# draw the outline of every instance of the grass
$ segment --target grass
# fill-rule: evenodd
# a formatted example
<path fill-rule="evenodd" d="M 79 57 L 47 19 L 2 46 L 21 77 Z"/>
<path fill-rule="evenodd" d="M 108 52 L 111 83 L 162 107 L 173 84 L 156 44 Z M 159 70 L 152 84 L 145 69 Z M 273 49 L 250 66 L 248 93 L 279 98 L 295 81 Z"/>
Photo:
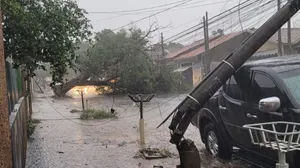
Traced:
<path fill-rule="evenodd" d="M 29 139 L 34 132 L 37 124 L 38 124 L 42 121 L 35 119 L 29 119 L 29 120 L 27 124 L 27 136 Z"/>
<path fill-rule="evenodd" d="M 88 109 L 86 110 L 82 113 L 80 117 L 82 120 L 97 119 L 104 119 L 113 118 L 117 118 L 117 116 L 116 115 L 111 113 L 104 110 Z"/>
<path fill-rule="evenodd" d="M 74 113 L 82 112 L 82 110 L 73 109 L 69 112 Z"/>

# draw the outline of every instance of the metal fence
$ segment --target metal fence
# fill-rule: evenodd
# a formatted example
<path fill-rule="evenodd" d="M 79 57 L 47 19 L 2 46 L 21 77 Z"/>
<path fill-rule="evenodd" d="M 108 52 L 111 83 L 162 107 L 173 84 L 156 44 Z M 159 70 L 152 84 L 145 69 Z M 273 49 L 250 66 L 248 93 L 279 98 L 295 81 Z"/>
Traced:
<path fill-rule="evenodd" d="M 20 69 L 15 69 L 12 64 L 6 61 L 6 75 L 7 81 L 8 97 L 8 101 L 9 115 L 10 115 L 14 108 L 14 105 L 17 104 L 20 98 L 21 96 L 22 98 L 22 90 L 23 92 L 22 84 L 23 80 L 22 79 L 22 75 Z"/>

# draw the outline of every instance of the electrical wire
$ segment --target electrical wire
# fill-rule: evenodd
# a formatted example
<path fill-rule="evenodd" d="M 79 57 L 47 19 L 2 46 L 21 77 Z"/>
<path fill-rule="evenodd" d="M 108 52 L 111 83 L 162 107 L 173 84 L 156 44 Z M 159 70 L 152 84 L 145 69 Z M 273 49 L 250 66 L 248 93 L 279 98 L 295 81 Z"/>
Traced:
<path fill-rule="evenodd" d="M 48 98 L 46 94 L 44 93 L 43 89 L 39 86 L 38 82 L 34 79 L 35 82 L 38 87 L 42 93 L 48 103 L 56 113 L 57 113 L 65 119 L 73 123 L 83 126 L 100 126 L 105 125 L 109 123 L 118 119 L 119 118 L 115 119 L 112 119 L 102 123 L 98 124 L 85 124 L 78 122 L 75 121 L 69 118 L 64 115 L 54 107 L 54 106 Z M 119 117 L 127 111 L 127 109 L 131 106 L 129 105 L 126 109 L 119 114 L 120 115 L 116 117 Z"/>
<path fill-rule="evenodd" d="M 148 18 L 156 15 L 167 11 L 182 5 L 192 1 L 193 0 L 187 0 L 179 4 L 173 6 L 169 8 L 167 8 L 165 9 L 150 15 L 139 19 L 130 23 L 124 25 L 114 29 L 111 30 L 113 31 L 118 30 L 130 25 L 135 23 L 139 22 Z"/>
<path fill-rule="evenodd" d="M 243 14 L 240 15 L 240 17 L 244 17 L 245 15 L 249 16 L 249 15 L 252 17 L 247 17 L 248 21 L 249 20 L 256 17 L 258 16 L 253 13 L 254 12 L 263 7 L 271 3 L 272 2 L 274 1 L 269 1 L 257 7 L 251 9 Z M 193 35 L 191 36 L 190 36 L 180 41 L 178 41 L 179 43 L 187 40 L 194 37 Z M 219 24 L 217 24 L 212 27 L 210 27 L 210 29 L 215 27 L 219 27 Z M 228 19 L 224 21 L 224 23 L 230 20 Z M 173 42 L 177 40 L 178 39 L 175 39 L 171 41 L 173 41 Z M 232 24 L 230 27 L 233 28 Z M 201 32 L 203 32 L 202 30 Z"/>
<path fill-rule="evenodd" d="M 214 23 L 220 20 L 238 11 L 239 10 L 234 8 L 239 8 L 237 7 L 243 5 L 245 6 L 240 7 L 240 9 L 243 9 L 252 5 L 262 0 L 255 0 L 255 1 L 248 4 L 245 3 L 249 2 L 249 1 L 242 2 L 240 5 L 237 5 L 227 10 L 222 13 L 212 17 L 208 19 L 209 23 L 210 24 Z M 190 34 L 199 29 L 202 29 L 203 27 L 203 25 L 202 24 L 198 24 L 196 25 L 191 27 L 166 39 L 165 41 L 167 42 L 171 40 L 173 41 L 181 38 L 189 34 Z M 236 10 L 235 11 L 231 11 L 234 9 Z M 247 4 L 245 5 L 243 4 Z M 227 13 L 229 14 L 226 14 Z M 225 16 L 222 16 L 223 15 Z M 180 37 L 177 37 L 178 36 Z"/>
<path fill-rule="evenodd" d="M 128 10 L 114 11 L 98 12 L 87 12 L 90 14 L 98 14 L 105 13 L 103 14 L 112 13 L 121 13 L 141 11 L 145 10 L 150 9 L 158 8 L 168 6 L 175 4 L 181 3 L 187 1 L 185 0 L 180 0 L 182 1 L 178 1 L 166 4 L 155 6 L 145 8 L 135 9 Z"/>
<path fill-rule="evenodd" d="M 182 6 L 180 8 L 172 9 L 168 10 L 171 11 L 175 11 L 188 9 L 195 8 L 202 6 L 207 6 L 223 3 L 228 1 L 228 0 L 226 0 L 215 2 L 207 3 L 199 5 L 194 5 L 197 4 L 202 3 L 206 1 L 210 1 L 208 0 L 203 0 L 201 1 L 192 3 L 184 5 L 180 5 Z M 157 9 L 155 10 L 149 10 L 136 12 L 132 11 L 134 12 L 123 13 L 122 15 L 131 15 L 135 14 L 133 15 L 140 14 L 149 14 L 155 12 L 157 12 L 164 9 Z M 111 13 L 114 14 L 120 14 L 118 13 Z M 98 14 L 101 14 L 101 11 L 100 13 L 99 11 Z M 94 13 L 91 14 L 95 13 L 94 14 L 98 12 L 92 12 Z M 229 1 L 233 1 L 234 0 L 229 0 Z M 102 13 L 102 14 L 106 14 L 104 13 Z M 166 9 L 168 8 L 163 8 Z"/>
<path fill-rule="evenodd" d="M 108 17 L 96 20 L 94 20 L 98 22 L 99 21 L 109 20 L 122 17 L 125 16 L 135 15 L 142 14 L 150 14 L 154 12 L 159 11 L 160 10 L 153 10 L 151 11 L 138 12 L 130 13 L 126 13 L 120 14 L 116 16 Z M 210 3 L 194 6 L 194 5 L 189 7 L 181 8 L 180 8 L 169 10 L 170 12 L 173 11 L 185 10 L 187 9 L 196 8 L 200 7 L 213 5 L 225 2 L 227 1 L 221 1 L 219 2 Z M 230 0 L 228 1 L 232 1 L 234 0 Z M 197 3 L 199 3 L 198 1 Z"/>

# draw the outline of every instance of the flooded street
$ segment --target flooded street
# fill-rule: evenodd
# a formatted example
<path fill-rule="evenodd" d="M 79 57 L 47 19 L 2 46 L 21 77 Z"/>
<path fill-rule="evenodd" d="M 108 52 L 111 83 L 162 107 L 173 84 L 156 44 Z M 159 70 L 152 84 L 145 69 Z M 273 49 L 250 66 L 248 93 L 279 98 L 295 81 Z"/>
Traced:
<path fill-rule="evenodd" d="M 117 97 L 114 99 L 110 96 L 105 96 L 87 97 L 88 102 L 87 105 L 89 108 L 102 109 L 116 108 L 118 119 L 83 121 L 79 119 L 80 114 L 69 112 L 73 109 L 81 110 L 81 100 L 78 95 L 73 98 L 59 99 L 52 98 L 51 94 L 47 94 L 47 98 L 42 94 L 36 94 L 34 100 L 33 106 L 34 110 L 33 119 L 40 119 L 41 123 L 37 125 L 36 129 L 28 145 L 27 164 L 27 168 L 79 168 L 83 167 L 90 168 L 138 168 L 139 166 L 145 168 L 152 168 L 154 165 L 166 168 L 175 168 L 179 163 L 179 156 L 174 145 L 169 143 L 170 136 L 167 127 L 169 123 L 158 129 L 155 129 L 160 123 L 178 104 L 183 99 L 185 95 L 178 95 L 160 96 L 153 98 L 151 102 L 145 105 L 144 111 L 146 139 L 146 147 L 167 149 L 175 155 L 171 158 L 153 160 L 137 159 L 133 158 L 139 149 L 139 132 L 138 127 L 139 117 L 139 109 L 128 97 Z M 201 153 L 202 164 L 204 168 L 212 168 L 216 167 L 229 168 L 233 168 L 246 167 L 237 161 L 233 161 L 229 163 L 225 161 L 220 161 L 212 158 L 207 154 L 201 141 L 198 129 L 191 125 L 188 130 L 185 137 L 194 140 Z"/>

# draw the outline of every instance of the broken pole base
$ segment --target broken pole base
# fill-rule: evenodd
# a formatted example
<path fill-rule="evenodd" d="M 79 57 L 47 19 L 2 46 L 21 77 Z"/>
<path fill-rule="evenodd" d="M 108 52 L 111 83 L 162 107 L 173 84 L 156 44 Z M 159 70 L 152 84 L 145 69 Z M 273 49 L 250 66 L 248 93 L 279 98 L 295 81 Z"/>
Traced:
<path fill-rule="evenodd" d="M 177 148 L 180 156 L 180 165 L 177 166 L 177 168 L 201 168 L 201 161 L 199 152 L 197 148 L 192 140 L 186 139 L 187 140 L 182 140 L 178 146 L 177 144 Z"/>

